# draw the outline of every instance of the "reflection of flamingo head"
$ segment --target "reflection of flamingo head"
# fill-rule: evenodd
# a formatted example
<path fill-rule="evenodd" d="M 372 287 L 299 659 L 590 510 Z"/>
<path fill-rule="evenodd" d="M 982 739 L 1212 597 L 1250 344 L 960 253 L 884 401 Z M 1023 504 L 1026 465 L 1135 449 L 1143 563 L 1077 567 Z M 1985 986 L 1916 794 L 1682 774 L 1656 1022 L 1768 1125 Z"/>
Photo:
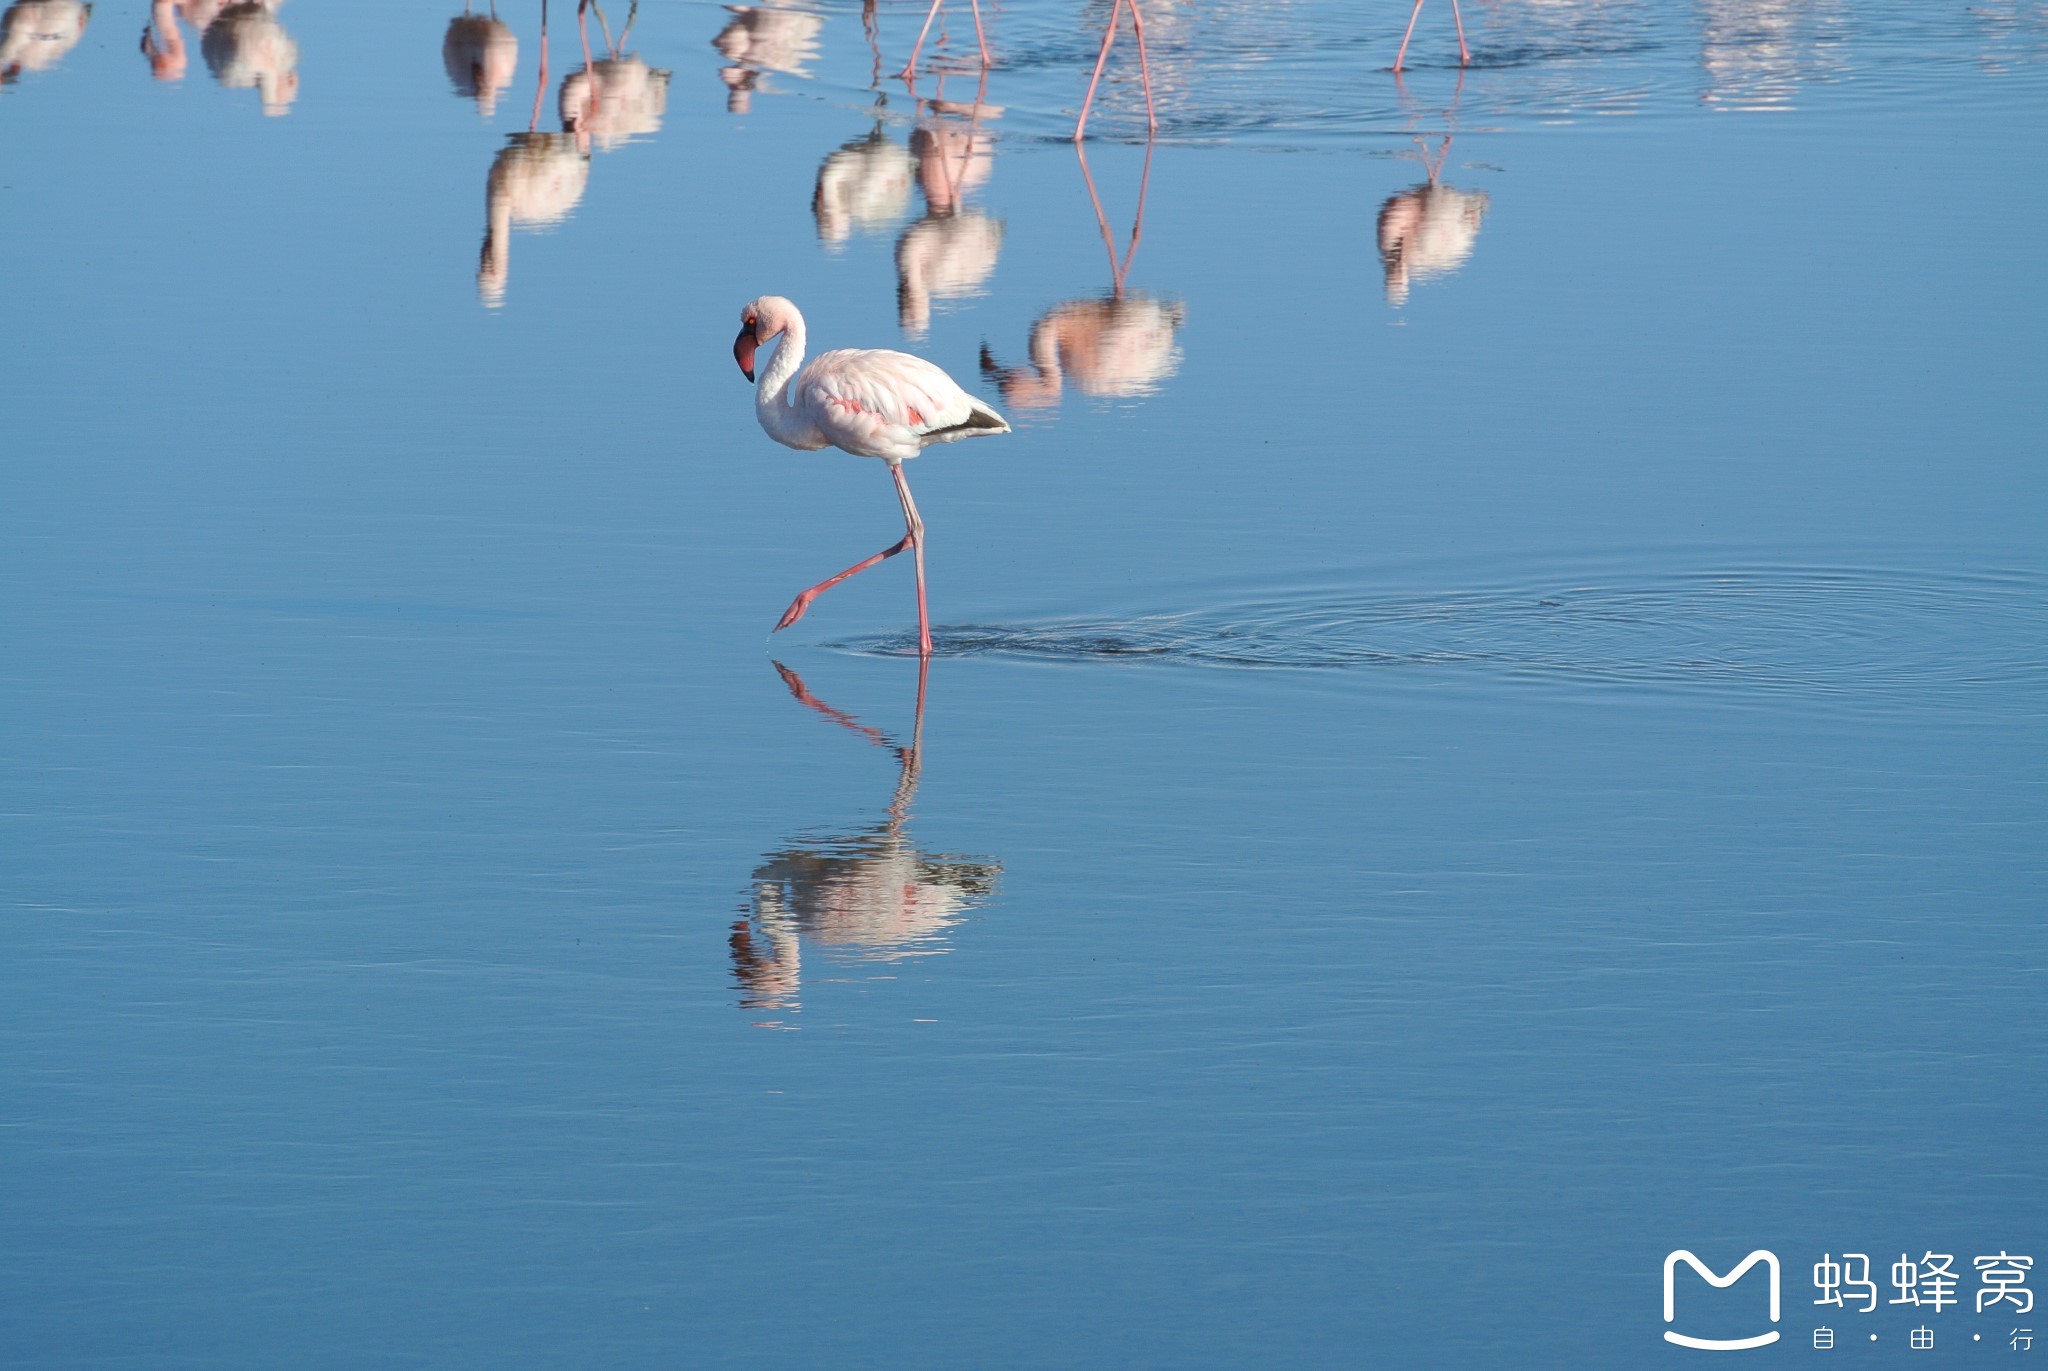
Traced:
<path fill-rule="evenodd" d="M 1030 338 L 1030 366 L 1005 368 L 984 348 L 981 370 L 994 381 L 1007 402 L 1022 408 L 1045 408 L 1057 403 L 1069 379 L 1083 394 L 1097 398 L 1125 399 L 1150 395 L 1179 369 L 1181 355 L 1176 336 L 1187 315 L 1183 303 L 1139 294 L 1073 300 L 1054 307 L 1034 325 Z"/>
<path fill-rule="evenodd" d="M 509 240 L 512 227 L 545 227 L 559 222 L 573 212 L 588 185 L 589 159 L 570 134 L 524 133 L 512 135 L 494 160 L 487 181 L 487 233 L 481 255 L 478 276 L 479 293 L 487 306 L 502 304 L 509 272 Z"/>
<path fill-rule="evenodd" d="M 80 42 L 90 21 L 92 6 L 77 0 L 17 0 L 0 15 L 0 81 L 12 81 L 22 73 L 46 70 L 54 66 Z"/>
<path fill-rule="evenodd" d="M 443 44 L 444 68 L 458 96 L 476 99 L 481 115 L 493 115 L 500 94 L 510 86 L 517 71 L 518 39 L 511 27 L 494 17 L 465 14 L 450 20 Z"/>
<path fill-rule="evenodd" d="M 203 34 L 202 50 L 209 67 L 222 86 L 232 89 L 258 89 L 266 116 L 286 115 L 299 89 L 297 46 L 267 6 L 257 0 L 247 0 L 224 9 Z"/>
<path fill-rule="evenodd" d="M 905 148 L 885 137 L 879 127 L 830 154 L 820 166 L 812 205 L 819 238 L 829 245 L 843 244 L 855 230 L 874 231 L 901 219 L 908 209 L 917 162 Z"/>
<path fill-rule="evenodd" d="M 1489 201 L 1485 193 L 1464 191 L 1439 183 L 1423 183 L 1388 198 L 1378 218 L 1378 243 L 1385 275 L 1385 292 L 1389 304 L 1397 307 L 1405 302 L 1411 285 L 1455 271 L 1470 257 Z"/>
<path fill-rule="evenodd" d="M 600 60 L 566 78 L 560 91 L 559 108 L 564 128 L 594 141 L 601 150 L 610 151 L 633 138 L 658 132 L 665 112 L 670 72 L 652 68 L 635 55 Z"/>

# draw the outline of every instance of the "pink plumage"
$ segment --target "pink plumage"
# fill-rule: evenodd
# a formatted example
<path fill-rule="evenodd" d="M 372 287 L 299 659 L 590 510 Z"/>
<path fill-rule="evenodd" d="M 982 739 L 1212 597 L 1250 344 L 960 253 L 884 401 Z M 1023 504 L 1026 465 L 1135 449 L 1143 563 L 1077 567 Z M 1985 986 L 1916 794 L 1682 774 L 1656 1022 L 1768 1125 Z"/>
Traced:
<path fill-rule="evenodd" d="M 781 339 L 758 383 L 756 406 L 758 421 L 773 440 L 801 451 L 833 446 L 856 455 L 887 461 L 907 522 L 902 541 L 800 594 L 777 625 L 777 631 L 799 621 L 817 594 L 909 547 L 916 555 L 921 654 L 932 652 L 923 570 L 923 526 L 900 465 L 933 444 L 1010 432 L 1002 415 L 964 390 L 939 367 L 917 356 L 889 350 L 834 349 L 804 366 L 805 323 L 795 304 L 781 297 L 763 296 L 745 307 L 733 354 L 750 381 L 759 346 Z"/>

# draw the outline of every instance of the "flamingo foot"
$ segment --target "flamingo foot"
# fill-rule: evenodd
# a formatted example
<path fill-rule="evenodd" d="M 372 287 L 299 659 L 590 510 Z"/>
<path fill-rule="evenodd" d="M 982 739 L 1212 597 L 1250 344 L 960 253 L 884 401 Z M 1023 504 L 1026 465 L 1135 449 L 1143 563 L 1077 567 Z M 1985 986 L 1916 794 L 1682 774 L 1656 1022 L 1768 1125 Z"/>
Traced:
<path fill-rule="evenodd" d="M 795 598 L 785 611 L 771 632 L 779 632 L 790 627 L 802 619 L 807 612 L 815 596 L 813 592 L 806 591 Z"/>

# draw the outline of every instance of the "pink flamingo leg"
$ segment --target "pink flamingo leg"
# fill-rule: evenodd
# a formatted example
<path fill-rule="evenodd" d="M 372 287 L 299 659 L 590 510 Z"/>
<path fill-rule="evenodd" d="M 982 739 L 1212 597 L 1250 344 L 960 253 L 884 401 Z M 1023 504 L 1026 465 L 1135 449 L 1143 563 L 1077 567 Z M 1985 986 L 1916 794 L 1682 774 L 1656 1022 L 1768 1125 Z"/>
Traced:
<path fill-rule="evenodd" d="M 1424 2 L 1424 0 L 1416 0 L 1409 22 L 1392 69 L 1397 74 L 1404 69 L 1405 53 Z"/>
<path fill-rule="evenodd" d="M 1460 46 L 1460 62 L 1461 68 L 1468 65 L 1470 61 L 1469 51 L 1467 46 L 1465 32 L 1462 25 L 1462 19 L 1457 0 L 1451 0 L 1452 7 Z"/>
<path fill-rule="evenodd" d="M 1103 42 L 1073 137 L 1077 143 L 1082 140 L 1096 90 L 1114 40 L 1117 23 L 1124 0 L 1113 0 L 1112 10 L 1105 31 Z"/>
<path fill-rule="evenodd" d="M 907 539 L 913 548 L 915 559 L 919 622 L 920 656 L 928 659 L 933 651 L 927 604 L 924 562 L 924 525 L 916 507 L 899 462 L 891 462 L 891 471 L 902 502 L 908 525 Z"/>
<path fill-rule="evenodd" d="M 1130 8 L 1140 61 L 1141 78 L 1147 105 L 1148 123 L 1148 133 L 1156 133 L 1157 125 L 1141 11 L 1139 0 L 1127 0 Z"/>
<path fill-rule="evenodd" d="M 924 526 L 898 462 L 890 462 L 891 470 L 906 517 L 906 534 L 898 543 L 801 592 L 792 602 L 773 631 L 780 631 L 799 621 L 819 595 L 853 576 L 909 548 L 915 554 L 921 656 L 929 657 L 933 651 L 929 623 L 923 559 Z"/>
<path fill-rule="evenodd" d="M 904 538 L 894 545 L 801 592 L 789 606 L 773 630 L 778 632 L 791 626 L 802 618 L 812 603 L 819 595 L 855 575 L 912 546 L 912 539 L 907 533 Z"/>
<path fill-rule="evenodd" d="M 906 67 L 896 75 L 902 78 L 908 78 L 914 75 L 921 48 L 931 26 L 945 0 L 933 0 Z"/>

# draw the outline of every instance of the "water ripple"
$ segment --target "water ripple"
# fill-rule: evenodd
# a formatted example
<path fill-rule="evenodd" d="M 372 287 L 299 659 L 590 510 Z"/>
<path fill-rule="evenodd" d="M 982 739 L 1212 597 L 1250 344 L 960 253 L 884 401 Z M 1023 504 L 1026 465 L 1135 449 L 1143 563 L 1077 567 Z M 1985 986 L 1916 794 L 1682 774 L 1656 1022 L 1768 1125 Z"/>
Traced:
<path fill-rule="evenodd" d="M 1055 661 L 1158 662 L 1214 667 L 1310 670 L 1440 669 L 1633 687 L 1681 687 L 1826 695 L 1864 691 L 1930 693 L 2022 691 L 2048 683 L 2048 577 L 2021 570 L 1963 574 L 1836 568 L 1751 567 L 1653 576 L 1636 582 L 1584 580 L 1424 594 L 1381 593 L 1357 579 L 1269 591 L 1197 609 L 1096 618 L 937 626 L 934 651 L 950 657 L 1002 656 Z M 847 652 L 892 655 L 915 651 L 913 636 L 891 634 L 834 643 Z"/>

